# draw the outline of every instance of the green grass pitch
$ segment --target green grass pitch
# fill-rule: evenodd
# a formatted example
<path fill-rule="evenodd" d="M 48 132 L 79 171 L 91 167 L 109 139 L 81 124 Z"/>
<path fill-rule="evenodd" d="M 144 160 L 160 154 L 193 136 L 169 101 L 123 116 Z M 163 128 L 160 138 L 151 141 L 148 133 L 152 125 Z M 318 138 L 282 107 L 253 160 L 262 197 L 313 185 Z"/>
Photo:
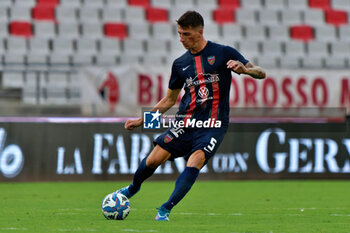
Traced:
<path fill-rule="evenodd" d="M 284 232 L 302 233 L 321 232 L 350 232 L 350 181 L 333 180 L 331 181 L 198 181 L 184 199 L 172 211 L 169 222 L 158 222 L 154 221 L 156 210 L 169 196 L 173 189 L 174 182 L 161 182 L 149 181 L 144 184 L 140 192 L 130 200 L 132 209 L 126 220 L 120 221 L 106 220 L 101 213 L 100 204 L 105 195 L 128 184 L 124 182 L 66 182 L 38 183 L 0 183 L 0 233 L 7 233 L 25 232 L 23 233 L 78 232 L 124 233 L 137 232 L 179 233 L 206 233 L 271 232 L 275 233 Z"/>

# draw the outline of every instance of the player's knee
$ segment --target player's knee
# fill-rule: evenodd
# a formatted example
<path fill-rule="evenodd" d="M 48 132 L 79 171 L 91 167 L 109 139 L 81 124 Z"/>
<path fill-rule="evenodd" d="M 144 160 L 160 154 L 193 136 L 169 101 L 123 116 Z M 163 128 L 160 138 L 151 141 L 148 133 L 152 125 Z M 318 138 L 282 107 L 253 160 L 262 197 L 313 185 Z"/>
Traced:
<path fill-rule="evenodd" d="M 190 157 L 187 163 L 187 166 L 190 167 L 195 167 L 199 169 L 201 169 L 205 164 L 206 160 L 205 153 L 201 150 L 197 150 L 199 151 L 194 152 Z"/>

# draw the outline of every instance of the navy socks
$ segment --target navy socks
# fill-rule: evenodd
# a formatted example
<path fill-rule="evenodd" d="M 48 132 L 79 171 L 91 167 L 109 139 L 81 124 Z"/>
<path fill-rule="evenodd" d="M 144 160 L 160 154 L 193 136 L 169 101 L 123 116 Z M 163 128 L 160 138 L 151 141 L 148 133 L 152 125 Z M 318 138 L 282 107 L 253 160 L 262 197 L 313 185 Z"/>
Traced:
<path fill-rule="evenodd" d="M 194 167 L 186 167 L 184 171 L 181 173 L 176 182 L 175 187 L 175 188 L 168 201 L 161 206 L 165 208 L 171 210 L 177 203 L 181 201 L 191 188 L 199 174 L 199 169 L 198 169 Z"/>
<path fill-rule="evenodd" d="M 142 161 L 136 172 L 135 172 L 132 184 L 130 184 L 129 189 L 130 194 L 132 194 L 132 195 L 139 191 L 140 188 L 142 183 L 148 178 L 151 176 L 152 176 L 156 169 L 150 168 L 146 166 L 146 161 L 147 157 L 145 157 Z"/>

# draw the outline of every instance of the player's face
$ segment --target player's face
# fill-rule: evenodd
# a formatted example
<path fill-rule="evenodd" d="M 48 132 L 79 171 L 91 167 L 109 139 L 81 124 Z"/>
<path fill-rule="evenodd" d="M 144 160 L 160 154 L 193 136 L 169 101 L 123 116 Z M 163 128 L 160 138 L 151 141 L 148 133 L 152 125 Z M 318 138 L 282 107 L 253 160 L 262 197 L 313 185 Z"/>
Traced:
<path fill-rule="evenodd" d="M 190 50 L 194 49 L 198 46 L 200 41 L 201 41 L 203 29 L 201 28 L 193 28 L 191 27 L 187 28 L 183 28 L 179 26 L 178 27 L 178 32 L 180 39 L 180 41 L 186 49 L 190 49 Z"/>

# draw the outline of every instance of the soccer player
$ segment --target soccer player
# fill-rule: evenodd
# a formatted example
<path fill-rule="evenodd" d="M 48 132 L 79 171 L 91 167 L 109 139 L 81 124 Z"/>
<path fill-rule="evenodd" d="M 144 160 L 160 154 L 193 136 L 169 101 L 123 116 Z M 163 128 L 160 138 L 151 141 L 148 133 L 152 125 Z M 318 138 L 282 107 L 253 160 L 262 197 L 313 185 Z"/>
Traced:
<path fill-rule="evenodd" d="M 254 65 L 243 57 L 238 51 L 231 47 L 218 44 L 206 40 L 203 36 L 204 21 L 201 15 L 195 11 L 186 11 L 177 21 L 179 38 L 181 42 L 187 51 L 173 62 L 171 75 L 166 96 L 155 105 L 152 111 L 166 112 L 174 105 L 182 88 L 185 92 L 180 104 L 176 119 L 184 122 L 203 121 L 209 120 L 214 123 L 209 128 L 191 127 L 181 127 L 171 128 L 154 140 L 155 148 L 140 164 L 130 185 L 117 191 L 130 198 L 139 191 L 142 183 L 154 173 L 157 167 L 167 161 L 179 157 L 184 157 L 187 162 L 184 170 L 179 176 L 176 181 L 174 190 L 169 199 L 158 210 L 155 220 L 160 221 L 169 221 L 168 217 L 172 209 L 187 193 L 194 183 L 201 169 L 215 153 L 225 134 L 229 123 L 229 95 L 232 75 L 231 71 L 241 74 L 246 74 L 256 79 L 265 79 L 265 72 L 259 67 Z M 128 131 L 143 125 L 142 117 L 134 120 L 126 120 L 125 127 Z"/>

